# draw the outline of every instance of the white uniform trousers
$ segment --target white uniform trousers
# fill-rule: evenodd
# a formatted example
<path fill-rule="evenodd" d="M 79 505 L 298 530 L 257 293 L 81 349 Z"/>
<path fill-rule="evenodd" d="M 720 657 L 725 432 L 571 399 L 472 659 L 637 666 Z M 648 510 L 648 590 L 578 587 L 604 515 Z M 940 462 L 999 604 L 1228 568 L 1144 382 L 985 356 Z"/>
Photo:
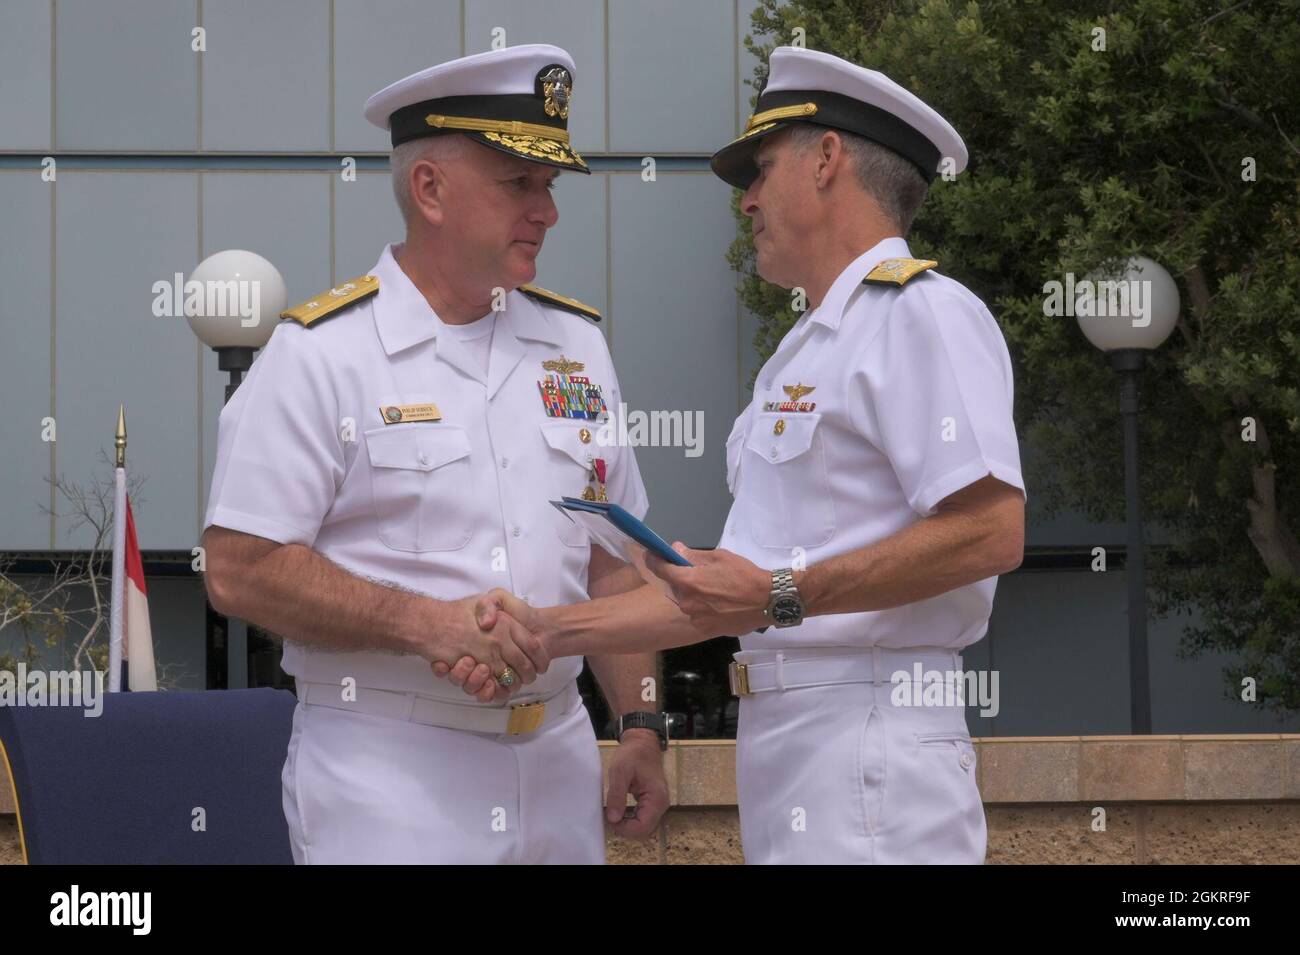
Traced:
<path fill-rule="evenodd" d="M 886 663 L 874 682 L 853 682 L 764 692 L 741 696 L 737 743 L 737 780 L 743 849 L 747 864 L 982 864 L 987 838 L 985 815 L 976 782 L 975 754 L 961 705 L 896 705 L 889 675 L 897 669 L 912 671 L 906 659 L 924 660 L 924 668 L 935 667 L 936 657 L 885 650 Z M 871 654 L 871 649 L 815 648 L 781 651 L 785 662 L 828 654 Z M 771 662 L 777 651 L 743 651 L 735 656 L 739 662 Z M 960 667 L 960 654 L 950 653 L 938 657 Z M 910 681 L 903 693 L 914 703 Z"/>
<path fill-rule="evenodd" d="M 590 719 L 578 693 L 572 687 L 554 701 L 572 701 L 567 714 L 530 734 L 513 735 L 468 732 L 303 703 L 297 704 L 282 779 L 283 805 L 294 859 L 297 864 L 603 864 L 605 860 L 601 763 Z"/>

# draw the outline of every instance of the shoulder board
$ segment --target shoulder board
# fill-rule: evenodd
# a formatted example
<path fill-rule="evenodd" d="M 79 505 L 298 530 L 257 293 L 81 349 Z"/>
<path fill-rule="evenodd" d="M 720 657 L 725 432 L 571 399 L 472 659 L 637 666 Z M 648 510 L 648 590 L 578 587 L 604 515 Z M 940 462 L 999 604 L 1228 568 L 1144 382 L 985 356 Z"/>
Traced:
<path fill-rule="evenodd" d="M 891 258 L 881 262 L 865 277 L 864 283 L 886 284 L 902 286 L 915 276 L 938 265 L 937 261 L 906 258 Z"/>
<path fill-rule="evenodd" d="M 371 275 L 364 275 L 349 280 L 316 296 L 280 313 L 280 317 L 294 319 L 306 327 L 378 292 L 379 288 L 379 279 Z"/>
<path fill-rule="evenodd" d="M 575 299 L 567 297 L 533 285 L 522 285 L 517 288 L 521 293 L 551 306 L 577 314 L 597 322 L 601 321 L 601 315 L 597 310 Z"/>

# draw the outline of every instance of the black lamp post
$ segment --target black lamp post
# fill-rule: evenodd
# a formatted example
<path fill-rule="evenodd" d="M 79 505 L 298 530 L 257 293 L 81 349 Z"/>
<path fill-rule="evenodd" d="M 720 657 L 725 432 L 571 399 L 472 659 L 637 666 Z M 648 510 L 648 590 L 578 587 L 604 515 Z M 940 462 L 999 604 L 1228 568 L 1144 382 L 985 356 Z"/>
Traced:
<path fill-rule="evenodd" d="M 1085 298 L 1075 299 L 1076 317 L 1083 333 L 1096 346 L 1106 352 L 1120 379 L 1120 410 L 1123 417 L 1125 449 L 1126 536 L 1126 572 L 1128 597 L 1129 663 L 1131 734 L 1148 736 L 1152 731 L 1144 551 L 1139 478 L 1139 379 L 1148 353 L 1163 344 L 1176 325 L 1180 305 L 1177 287 L 1169 273 L 1152 260 L 1141 256 L 1130 259 L 1119 278 L 1088 276 L 1095 294 L 1090 306 Z"/>
<path fill-rule="evenodd" d="M 269 341 L 288 297 L 282 276 L 270 262 L 258 254 L 243 250 L 225 250 L 209 256 L 196 266 L 186 283 L 186 301 L 195 294 L 200 305 L 186 316 L 191 328 L 199 339 L 218 353 L 218 368 L 229 373 L 230 379 L 225 389 L 224 403 L 230 400 L 253 361 L 255 352 Z M 226 688 L 247 687 L 247 623 L 241 620 L 227 617 Z M 209 638 L 205 659 L 212 660 L 215 650 Z"/>

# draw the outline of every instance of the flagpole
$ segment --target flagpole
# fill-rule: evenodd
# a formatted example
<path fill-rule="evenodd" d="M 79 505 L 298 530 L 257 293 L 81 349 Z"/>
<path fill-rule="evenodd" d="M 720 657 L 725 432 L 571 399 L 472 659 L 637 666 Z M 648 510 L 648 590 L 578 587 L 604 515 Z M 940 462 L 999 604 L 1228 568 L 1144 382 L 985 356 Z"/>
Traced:
<path fill-rule="evenodd" d="M 120 405 L 115 441 L 116 450 L 112 561 L 112 576 L 110 612 L 109 672 L 108 676 L 109 692 L 120 692 L 123 625 L 123 605 L 125 594 L 126 475 L 125 470 L 125 454 L 127 439 L 124 415 L 124 406 Z"/>

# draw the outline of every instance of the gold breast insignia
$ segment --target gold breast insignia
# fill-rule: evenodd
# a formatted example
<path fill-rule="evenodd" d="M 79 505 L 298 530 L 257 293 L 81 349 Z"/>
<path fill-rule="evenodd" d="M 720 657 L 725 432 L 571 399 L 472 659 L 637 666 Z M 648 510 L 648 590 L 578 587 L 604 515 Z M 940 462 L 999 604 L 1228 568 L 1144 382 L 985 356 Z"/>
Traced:
<path fill-rule="evenodd" d="M 546 360 L 541 363 L 544 370 L 567 375 L 585 370 L 585 364 L 582 362 L 569 360 L 562 354 L 559 359 Z"/>
<path fill-rule="evenodd" d="M 783 402 L 765 402 L 763 407 L 765 412 L 796 413 L 802 413 L 812 412 L 816 406 L 816 402 L 806 402 L 799 400 L 814 391 L 816 386 L 808 386 L 801 382 L 793 385 L 782 385 L 783 390 L 790 400 Z"/>

